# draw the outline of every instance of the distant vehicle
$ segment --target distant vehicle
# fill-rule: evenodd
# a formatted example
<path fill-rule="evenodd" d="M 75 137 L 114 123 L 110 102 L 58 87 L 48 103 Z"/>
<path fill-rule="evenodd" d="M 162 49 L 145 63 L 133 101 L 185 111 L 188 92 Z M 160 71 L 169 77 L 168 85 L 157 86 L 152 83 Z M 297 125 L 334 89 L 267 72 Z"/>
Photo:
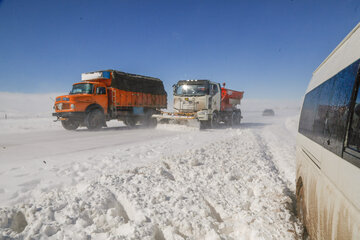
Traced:
<path fill-rule="evenodd" d="M 150 77 L 127 73 L 114 70 L 105 70 L 86 73 L 82 73 L 82 82 L 74 84 L 71 92 L 67 95 L 57 97 L 54 107 L 55 111 L 52 115 L 57 117 L 61 122 L 64 128 L 68 130 L 74 130 L 81 126 L 85 126 L 89 129 L 99 129 L 107 124 L 104 122 L 114 119 L 120 120 L 129 126 L 133 126 L 138 122 L 150 127 L 156 126 L 156 120 L 152 118 L 153 114 L 160 112 L 160 108 L 167 108 L 167 96 L 162 81 L 157 78 Z"/>
<path fill-rule="evenodd" d="M 239 125 L 242 118 L 241 110 L 237 108 L 243 97 L 244 92 L 232 90 L 225 88 L 225 83 L 222 88 L 219 83 L 213 82 L 209 80 L 181 80 L 174 86 L 174 102 L 173 107 L 176 112 L 159 114 L 153 115 L 160 121 L 167 119 L 177 121 L 190 121 L 194 119 L 200 122 L 200 128 L 216 128 L 220 122 L 223 122 L 229 126 L 234 126 Z"/>
<path fill-rule="evenodd" d="M 262 114 L 262 116 L 274 116 L 275 114 L 275 112 L 271 109 L 265 109 Z"/>
<path fill-rule="evenodd" d="M 360 24 L 358 24 L 323 62 L 314 72 L 305 95 L 299 123 L 299 132 L 297 136 L 296 157 L 296 184 L 297 212 L 300 219 L 303 223 L 311 239 L 360 239 L 360 106 L 360 93 L 359 89 L 360 81 L 359 69 L 360 65 Z"/>

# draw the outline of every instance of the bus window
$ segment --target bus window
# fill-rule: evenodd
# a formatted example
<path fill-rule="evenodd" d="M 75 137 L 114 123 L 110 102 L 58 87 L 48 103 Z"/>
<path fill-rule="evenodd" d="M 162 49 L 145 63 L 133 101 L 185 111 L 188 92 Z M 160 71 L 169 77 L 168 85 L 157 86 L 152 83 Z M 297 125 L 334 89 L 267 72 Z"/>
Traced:
<path fill-rule="evenodd" d="M 300 118 L 299 128 L 299 132 L 303 134 L 317 143 L 323 146 L 340 157 L 342 155 L 344 139 L 346 131 L 346 125 L 348 117 L 348 111 L 360 60 L 358 60 L 347 67 L 334 76 L 306 94 Z"/>
<path fill-rule="evenodd" d="M 356 100 L 354 108 L 354 110 L 350 124 L 349 132 L 348 137 L 348 147 L 358 152 L 360 152 L 360 94 L 358 94 Z"/>
<path fill-rule="evenodd" d="M 333 78 L 334 83 L 331 87 L 335 89 L 333 93 L 330 97 L 328 110 L 326 115 L 324 133 L 324 145 L 327 149 L 340 156 L 342 155 L 343 147 L 344 140 L 346 132 L 346 128 L 348 119 L 349 107 L 358 70 L 359 60 L 358 60 L 346 68 L 338 74 Z"/>

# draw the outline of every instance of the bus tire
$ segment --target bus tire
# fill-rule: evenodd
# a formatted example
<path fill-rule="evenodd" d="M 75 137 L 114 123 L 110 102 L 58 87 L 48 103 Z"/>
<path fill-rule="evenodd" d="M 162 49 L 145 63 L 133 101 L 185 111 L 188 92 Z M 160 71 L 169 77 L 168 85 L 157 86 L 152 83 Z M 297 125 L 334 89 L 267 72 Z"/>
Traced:
<path fill-rule="evenodd" d="M 304 189 L 301 180 L 299 180 L 300 182 L 296 185 L 298 185 L 296 191 L 296 209 L 297 215 L 299 219 L 303 225 L 303 229 L 302 238 L 304 240 L 309 239 L 309 237 L 306 226 L 306 208 L 304 194 Z"/>

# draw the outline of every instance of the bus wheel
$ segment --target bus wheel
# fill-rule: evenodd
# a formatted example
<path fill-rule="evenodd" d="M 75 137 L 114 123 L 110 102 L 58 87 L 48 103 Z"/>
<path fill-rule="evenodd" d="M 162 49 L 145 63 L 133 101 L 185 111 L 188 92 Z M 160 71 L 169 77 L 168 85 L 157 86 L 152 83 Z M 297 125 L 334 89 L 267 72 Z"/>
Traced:
<path fill-rule="evenodd" d="M 105 118 L 104 120 L 104 115 L 99 109 L 95 109 L 87 114 L 85 121 L 86 127 L 90 130 L 97 130 L 101 128 L 104 124 Z"/>
<path fill-rule="evenodd" d="M 80 125 L 79 122 L 71 119 L 67 119 L 69 120 L 63 120 L 61 121 L 62 125 L 65 128 L 63 129 L 70 130 L 76 130 L 79 126 Z"/>
<path fill-rule="evenodd" d="M 297 199 L 296 203 L 296 207 L 297 215 L 300 221 L 302 222 L 304 230 L 303 228 L 303 230 L 302 239 L 305 240 L 309 239 L 309 236 L 306 227 L 306 207 L 304 197 L 304 189 L 302 183 L 303 182 L 300 182 L 297 187 L 296 192 L 296 199 Z"/>

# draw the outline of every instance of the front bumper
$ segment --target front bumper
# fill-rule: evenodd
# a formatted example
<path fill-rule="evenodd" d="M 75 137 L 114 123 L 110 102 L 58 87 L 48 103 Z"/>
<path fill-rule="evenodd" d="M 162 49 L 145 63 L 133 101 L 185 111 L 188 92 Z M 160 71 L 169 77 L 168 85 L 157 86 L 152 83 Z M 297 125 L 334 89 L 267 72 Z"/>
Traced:
<path fill-rule="evenodd" d="M 152 115 L 153 118 L 162 119 L 184 120 L 196 119 L 201 121 L 205 121 L 211 119 L 211 114 L 210 114 L 206 111 L 200 111 L 196 113 L 185 113 L 179 114 L 181 113 L 176 113 L 162 112 L 162 114 L 156 114 Z"/>
<path fill-rule="evenodd" d="M 81 121 L 84 120 L 85 116 L 85 113 L 83 112 L 56 112 L 51 114 L 59 119 L 60 118 L 68 119 L 72 119 Z"/>

